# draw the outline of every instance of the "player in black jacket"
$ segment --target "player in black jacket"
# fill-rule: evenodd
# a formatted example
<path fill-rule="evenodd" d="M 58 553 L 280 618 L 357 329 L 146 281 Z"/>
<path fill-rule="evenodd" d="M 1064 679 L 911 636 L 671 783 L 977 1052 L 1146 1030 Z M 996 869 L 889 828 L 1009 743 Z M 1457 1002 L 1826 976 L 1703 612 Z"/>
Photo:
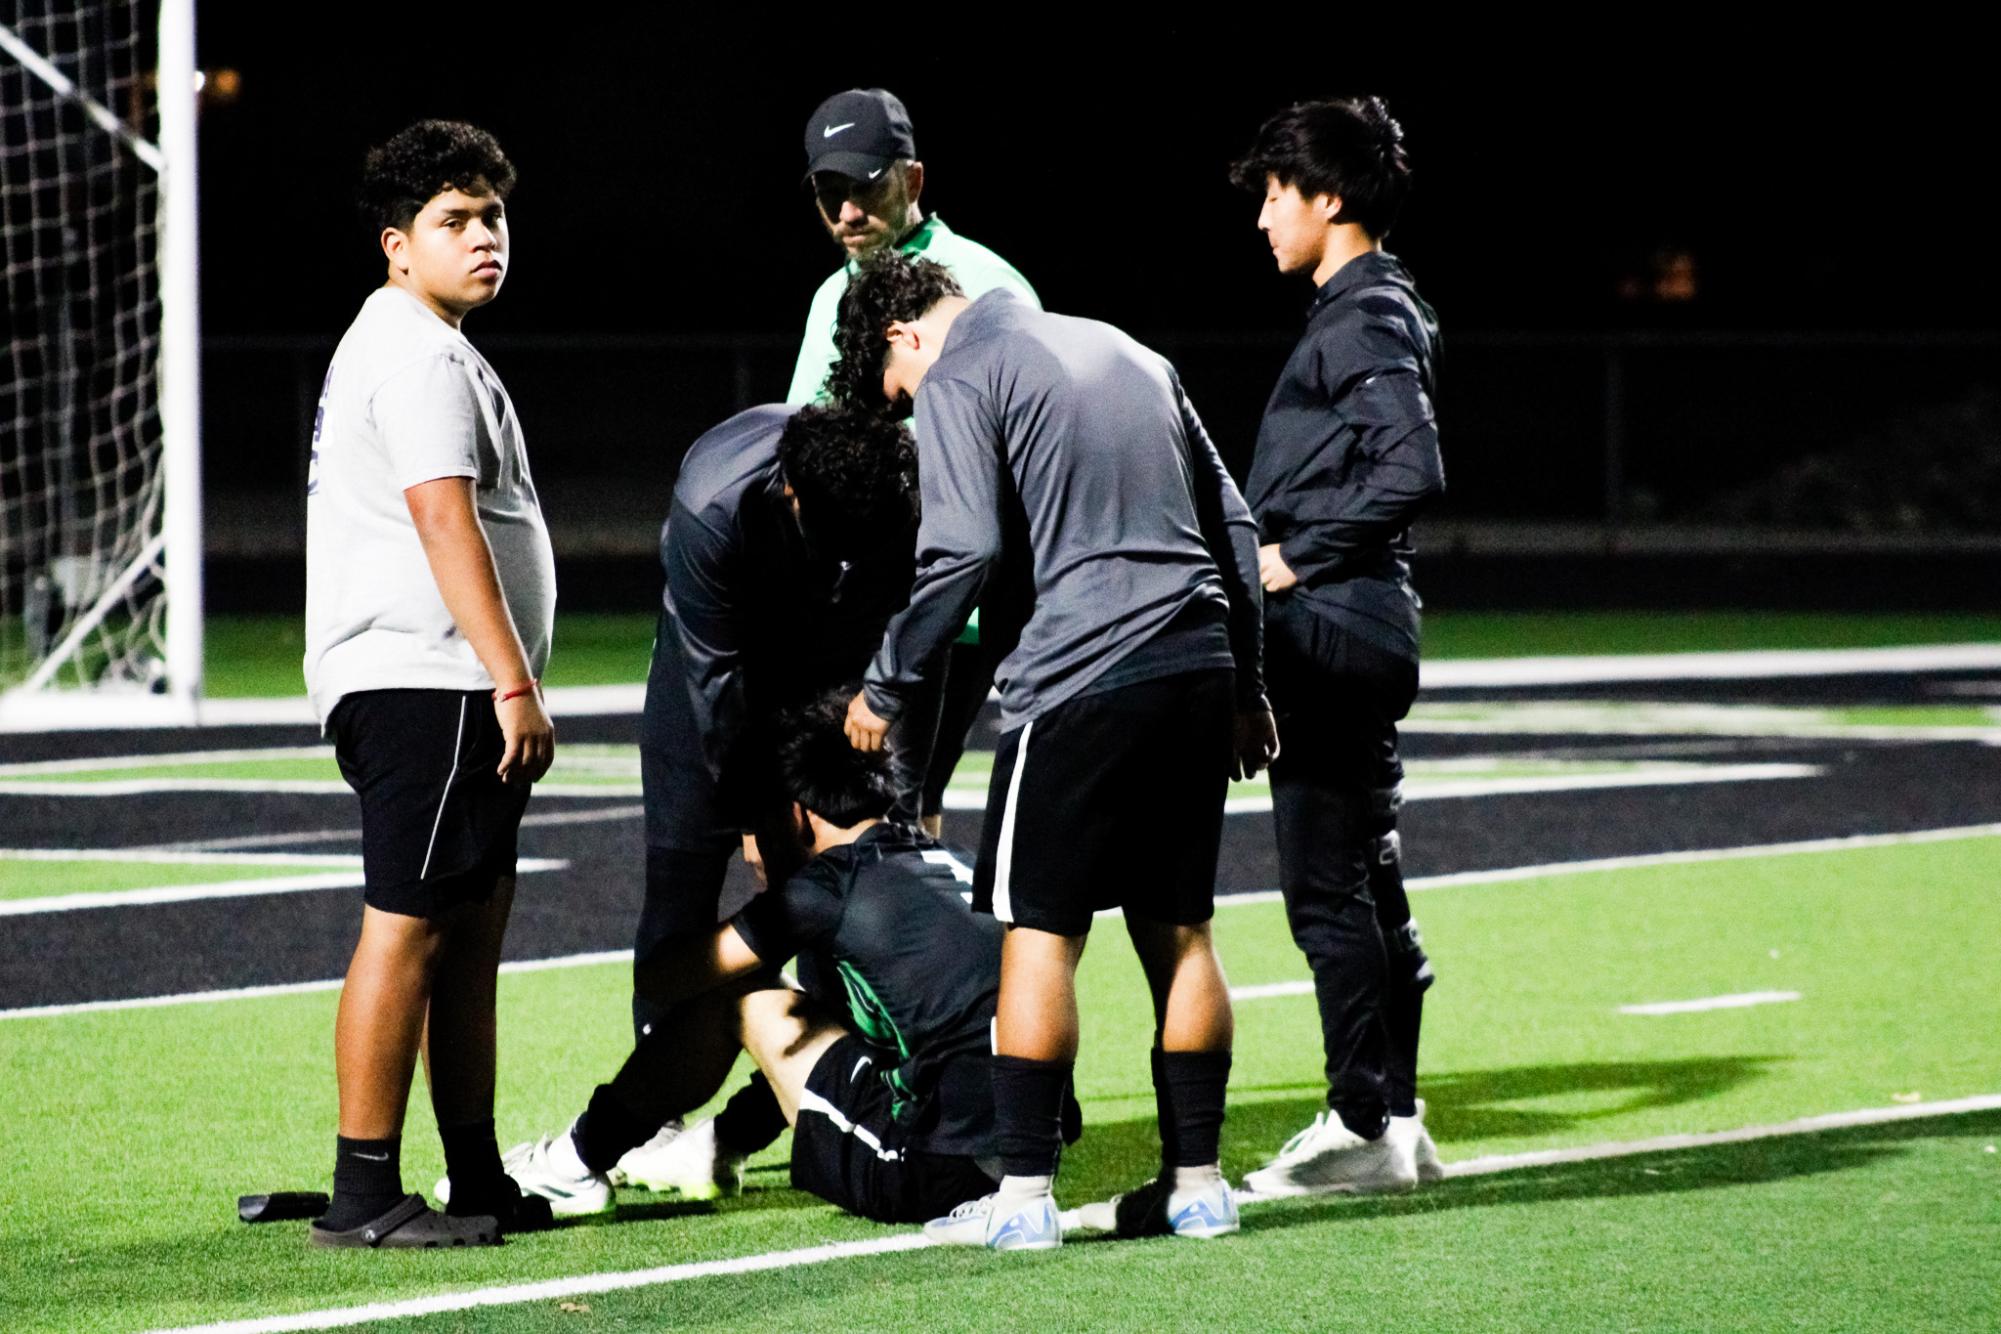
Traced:
<path fill-rule="evenodd" d="M 1407 713 L 1418 685 L 1419 601 L 1410 583 L 1408 526 L 1444 485 L 1433 406 L 1438 323 L 1402 265 L 1381 246 L 1407 192 L 1410 174 L 1400 128 L 1378 97 L 1296 104 L 1267 121 L 1231 179 L 1264 197 L 1259 219 L 1281 273 L 1310 276 L 1317 289 L 1306 327 L 1267 404 L 1245 492 L 1259 525 L 1268 684 L 1286 747 L 1271 771 L 1282 886 L 1292 932 L 1312 967 L 1323 1030 L 1330 1107 L 1245 1184 L 1262 1193 L 1408 1190 L 1438 1169 L 1414 1091 L 1420 1003 L 1432 977 L 1403 888 L 1397 820 L 1402 774 L 1396 725 Z"/>

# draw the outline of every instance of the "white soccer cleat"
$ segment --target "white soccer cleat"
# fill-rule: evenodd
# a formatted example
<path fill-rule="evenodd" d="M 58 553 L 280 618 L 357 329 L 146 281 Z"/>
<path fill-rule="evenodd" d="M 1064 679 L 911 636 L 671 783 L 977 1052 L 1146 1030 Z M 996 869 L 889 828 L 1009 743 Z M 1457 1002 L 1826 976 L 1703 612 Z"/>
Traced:
<path fill-rule="evenodd" d="M 1187 1189 L 1175 1189 L 1164 1179 L 1156 1179 L 1111 1201 L 1116 1232 L 1122 1237 L 1172 1236 L 1207 1240 L 1237 1232 L 1241 1223 L 1234 1195 L 1227 1182 L 1218 1175 L 1212 1180 Z"/>
<path fill-rule="evenodd" d="M 558 1218 L 588 1216 L 612 1212 L 616 1195 L 607 1179 L 586 1169 L 577 1156 L 568 1131 L 555 1135 L 545 1135 L 539 1140 L 516 1145 L 501 1156 L 503 1170 L 513 1180 L 524 1197 L 539 1197 L 549 1202 L 551 1215 Z M 451 1183 L 448 1175 L 438 1180 L 433 1191 L 440 1203 L 449 1204 Z"/>
<path fill-rule="evenodd" d="M 726 1152 L 717 1141 L 714 1117 L 688 1127 L 672 1121 L 644 1144 L 623 1155 L 611 1174 L 611 1182 L 666 1193 L 675 1193 L 689 1200 L 704 1201 L 741 1194 L 743 1157 Z"/>
<path fill-rule="evenodd" d="M 944 1217 L 926 1223 L 923 1230 L 926 1237 L 945 1244 L 985 1247 L 994 1251 L 1047 1250 L 1062 1245 L 1062 1227 L 1052 1194 L 1048 1192 L 1002 1207 L 998 1192 L 961 1204 Z"/>
<path fill-rule="evenodd" d="M 1408 1192 L 1416 1187 L 1418 1178 L 1411 1137 L 1386 1132 L 1376 1140 L 1367 1140 L 1349 1130 L 1333 1110 L 1318 1112 L 1313 1123 L 1291 1138 L 1271 1163 L 1245 1177 L 1244 1188 L 1266 1198 L 1321 1193 L 1383 1194 Z"/>
<path fill-rule="evenodd" d="M 1446 1174 L 1435 1144 L 1424 1123 L 1426 1108 L 1424 1100 L 1416 1099 L 1416 1116 L 1405 1118 L 1392 1116 L 1388 1134 L 1398 1134 L 1409 1140 L 1414 1167 L 1418 1181 L 1427 1184 L 1442 1180 Z"/>

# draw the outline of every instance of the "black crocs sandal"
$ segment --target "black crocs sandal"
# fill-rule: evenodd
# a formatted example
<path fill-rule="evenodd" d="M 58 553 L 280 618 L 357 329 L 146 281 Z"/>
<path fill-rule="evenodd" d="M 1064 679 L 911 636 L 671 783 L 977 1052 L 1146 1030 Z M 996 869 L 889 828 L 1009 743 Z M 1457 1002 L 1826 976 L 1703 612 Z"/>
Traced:
<path fill-rule="evenodd" d="M 503 1240 L 497 1220 L 490 1215 L 450 1216 L 431 1210 L 422 1195 L 412 1194 L 376 1218 L 354 1228 L 342 1231 L 325 1230 L 316 1223 L 309 1229 L 309 1243 L 314 1246 L 344 1248 L 437 1248 L 499 1245 Z"/>

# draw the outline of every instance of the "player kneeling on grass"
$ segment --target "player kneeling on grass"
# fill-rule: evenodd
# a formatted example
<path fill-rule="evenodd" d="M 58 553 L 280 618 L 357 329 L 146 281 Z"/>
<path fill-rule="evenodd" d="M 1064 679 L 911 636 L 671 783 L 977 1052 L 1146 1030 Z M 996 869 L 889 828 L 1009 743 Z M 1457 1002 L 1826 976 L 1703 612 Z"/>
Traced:
<path fill-rule="evenodd" d="M 776 764 L 789 804 L 786 824 L 803 868 L 756 898 L 713 934 L 703 955 L 674 974 L 641 970 L 641 987 L 676 1003 L 660 1034 L 677 1043 L 702 1045 L 725 1032 L 750 1053 L 776 1099 L 762 1116 L 735 1099 L 722 1117 L 688 1128 L 671 1147 L 685 1160 L 684 1191 L 735 1185 L 739 1163 L 793 1125 L 792 1183 L 854 1213 L 883 1222 L 922 1221 L 996 1185 L 990 1034 L 999 982 L 1002 927 L 991 917 L 972 913 L 954 860 L 923 834 L 891 820 L 892 780 L 885 755 L 854 752 L 842 731 L 851 684 L 783 720 Z M 614 1207 L 614 1164 L 650 1132 L 654 1117 L 625 1113 L 607 1084 L 571 1130 L 511 1149 L 505 1162 L 523 1191 L 546 1197 L 558 1216 L 602 1213 Z M 682 1114 L 710 1098 L 715 1086 L 690 1064 L 654 1068 L 656 1110 Z M 771 969 L 796 956 L 804 990 L 773 982 Z M 775 848 L 765 846 L 765 866 L 776 870 Z"/>
<path fill-rule="evenodd" d="M 496 973 L 513 894 L 517 831 L 531 787 L 553 760 L 553 731 L 536 680 L 548 660 L 555 590 L 552 553 L 513 407 L 492 368 L 459 331 L 463 316 L 497 296 L 507 267 L 509 234 L 503 206 L 516 174 L 490 135 L 462 122 L 421 121 L 368 154 L 363 205 L 387 262 L 387 282 L 368 297 L 336 351 L 321 394 L 308 487 L 306 684 L 346 778 L 360 798 L 365 888 L 361 933 L 341 993 L 335 1037 L 340 1122 L 331 1206 L 309 1233 L 314 1245 L 399 1248 L 498 1243 L 504 1231 L 548 1223 L 547 1209 L 526 1206 L 502 1171 L 493 1131 Z M 466 1187 L 446 1217 L 402 1190 L 399 1159 L 402 1124 L 420 1045 L 447 1164 Z"/>

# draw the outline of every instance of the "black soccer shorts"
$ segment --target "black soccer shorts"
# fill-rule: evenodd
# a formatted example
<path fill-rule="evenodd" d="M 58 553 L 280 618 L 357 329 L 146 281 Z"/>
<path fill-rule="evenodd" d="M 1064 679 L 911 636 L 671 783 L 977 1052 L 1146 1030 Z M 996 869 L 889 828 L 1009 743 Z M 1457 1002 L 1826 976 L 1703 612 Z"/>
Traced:
<path fill-rule="evenodd" d="M 814 1065 L 803 1089 L 792 1146 L 791 1168 L 792 1184 L 862 1217 L 890 1223 L 922 1222 L 944 1215 L 959 1203 L 991 1193 L 998 1183 L 971 1156 L 931 1154 L 911 1143 L 909 1132 L 892 1118 L 894 1095 L 880 1075 L 885 1063 L 899 1059 L 852 1033 L 837 1040 Z"/>
<path fill-rule="evenodd" d="M 502 783 L 495 773 L 505 746 L 490 693 L 416 689 L 388 689 L 346 694 L 328 720 L 341 773 L 361 800 L 366 904 L 383 911 L 418 917 L 436 917 L 464 903 L 487 901 L 500 877 L 515 873 L 518 829 L 531 789 L 525 782 Z"/>
<path fill-rule="evenodd" d="M 1210 920 L 1234 727 L 1233 672 L 1205 669 L 1073 697 L 1001 738 L 995 758 L 975 879 L 974 907 L 1008 923 L 1068 936 L 1085 935 L 1095 911 L 1115 907 L 1141 918 L 1183 926 Z"/>

